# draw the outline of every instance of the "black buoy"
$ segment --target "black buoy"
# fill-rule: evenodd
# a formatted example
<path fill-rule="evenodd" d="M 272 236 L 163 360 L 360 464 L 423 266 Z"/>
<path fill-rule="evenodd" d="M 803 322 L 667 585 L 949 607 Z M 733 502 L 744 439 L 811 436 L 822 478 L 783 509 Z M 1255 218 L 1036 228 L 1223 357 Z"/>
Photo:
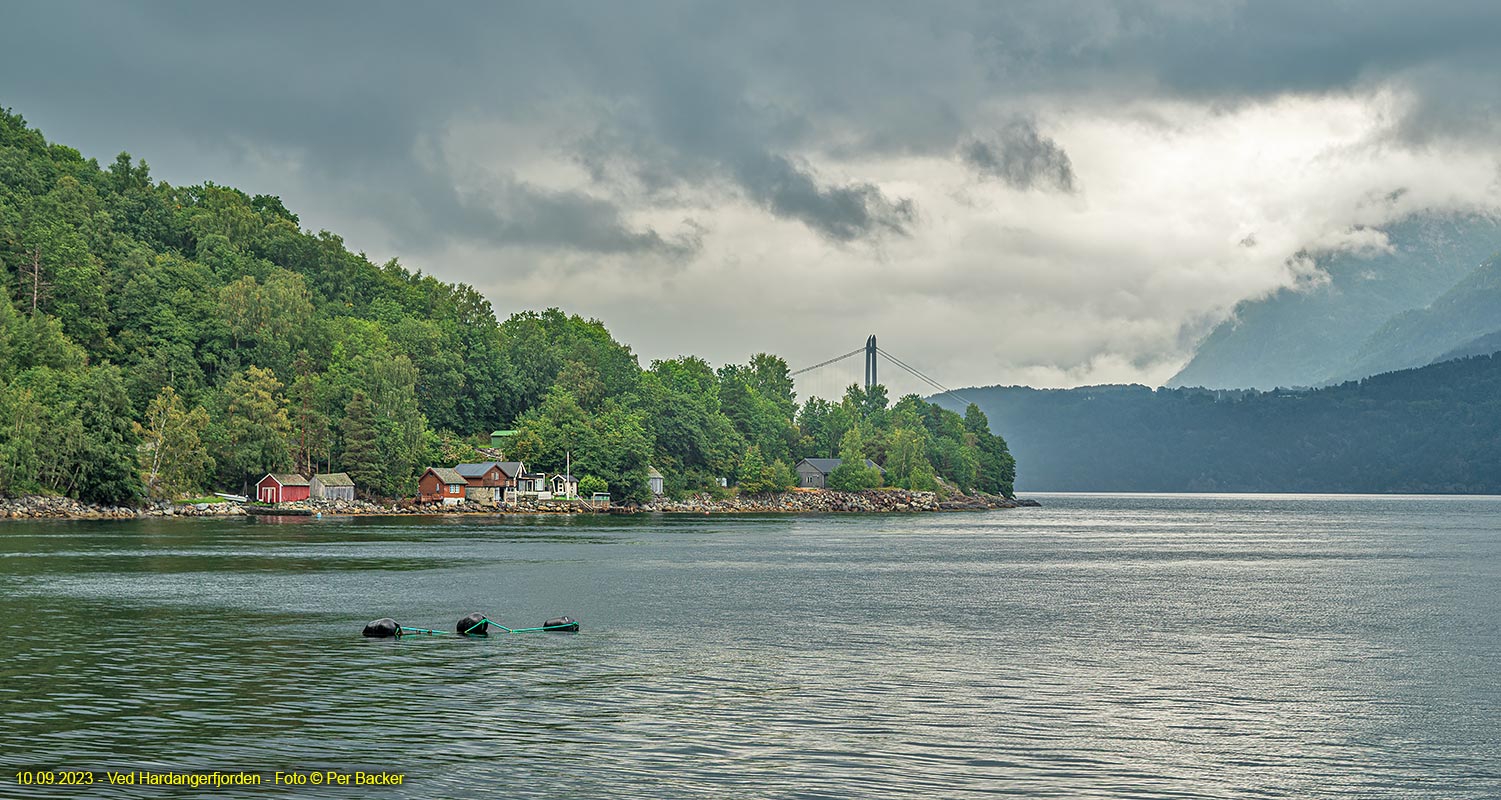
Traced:
<path fill-rule="evenodd" d="M 390 618 L 382 618 L 370 622 L 363 628 L 363 636 L 373 638 L 383 638 L 398 637 L 402 635 L 402 627 L 394 620 Z"/>
<path fill-rule="evenodd" d="M 567 616 L 547 620 L 543 625 L 544 630 L 548 632 L 578 632 L 580 628 L 579 622 Z"/>
<path fill-rule="evenodd" d="M 473 635 L 486 636 L 488 629 L 488 622 L 485 615 L 478 612 L 474 612 L 460 619 L 456 625 L 456 632 L 462 635 Z"/>

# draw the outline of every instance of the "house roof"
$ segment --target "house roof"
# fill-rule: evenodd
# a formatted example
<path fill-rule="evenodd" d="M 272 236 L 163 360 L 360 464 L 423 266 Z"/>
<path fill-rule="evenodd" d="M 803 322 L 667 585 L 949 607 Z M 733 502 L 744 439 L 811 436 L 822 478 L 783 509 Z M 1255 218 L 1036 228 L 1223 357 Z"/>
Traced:
<path fill-rule="evenodd" d="M 447 485 L 461 484 L 465 484 L 468 482 L 461 474 L 454 470 L 446 467 L 429 467 L 428 470 L 437 476 L 441 482 Z"/>
<path fill-rule="evenodd" d="M 842 459 L 836 458 L 804 458 L 798 464 L 806 463 L 822 474 L 827 475 L 831 473 L 842 464 Z M 865 463 L 867 467 L 872 467 L 881 470 L 884 474 L 885 470 L 869 459 L 865 459 Z"/>
<path fill-rule="evenodd" d="M 309 480 L 301 475 L 286 473 L 269 473 L 266 477 L 271 478 L 284 487 L 289 486 L 309 486 Z M 262 483 L 265 479 L 266 478 L 262 478 Z"/>
<path fill-rule="evenodd" d="M 325 487 L 353 487 L 354 483 L 346 473 L 340 472 L 336 473 L 318 474 L 313 477 Z"/>
<path fill-rule="evenodd" d="M 502 471 L 509 477 L 514 478 L 518 477 L 526 471 L 523 462 L 511 461 L 503 461 L 501 462 L 496 462 Z"/>
<path fill-rule="evenodd" d="M 657 478 L 661 479 L 665 477 L 658 471 L 654 467 L 648 466 L 647 469 L 647 474 L 648 478 Z"/>
<path fill-rule="evenodd" d="M 498 466 L 498 462 L 490 461 L 489 462 L 469 463 L 462 463 L 455 466 L 454 471 L 467 478 L 476 478 L 481 477 L 492 468 Z"/>

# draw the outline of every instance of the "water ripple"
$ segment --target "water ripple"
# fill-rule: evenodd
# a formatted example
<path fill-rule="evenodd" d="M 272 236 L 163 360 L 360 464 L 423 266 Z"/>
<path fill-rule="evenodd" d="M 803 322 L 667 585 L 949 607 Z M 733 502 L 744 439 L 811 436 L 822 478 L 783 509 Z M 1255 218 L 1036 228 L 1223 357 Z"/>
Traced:
<path fill-rule="evenodd" d="M 6 768 L 232 770 L 355 769 L 404 771 L 407 784 L 377 791 L 389 797 L 664 797 L 1473 798 L 1501 796 L 1501 503 L 1483 499 L 1067 497 L 1026 512 L 908 517 L 562 520 L 341 520 L 279 527 L 232 520 L 10 524 L 0 527 L 0 628 L 8 653 L 0 663 L 1 761 Z M 445 628 L 474 608 L 519 626 L 564 613 L 586 620 L 583 634 L 365 640 L 357 635 L 364 620 L 389 614 L 409 625 Z M 47 788 L 13 786 L 8 774 L 0 795 L 49 797 Z M 96 789 L 96 795 L 155 796 L 148 787 Z M 347 790 L 303 786 L 298 796 L 350 796 Z"/>

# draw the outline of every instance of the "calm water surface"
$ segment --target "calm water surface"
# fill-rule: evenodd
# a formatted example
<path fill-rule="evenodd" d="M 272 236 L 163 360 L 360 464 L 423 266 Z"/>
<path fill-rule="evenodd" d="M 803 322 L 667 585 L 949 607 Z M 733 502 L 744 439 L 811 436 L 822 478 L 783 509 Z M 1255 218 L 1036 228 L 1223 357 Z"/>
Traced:
<path fill-rule="evenodd" d="M 0 796 L 81 796 L 15 785 L 19 768 L 203 770 L 380 769 L 407 773 L 405 786 L 365 792 L 388 797 L 974 797 L 1501 797 L 1501 499 L 1041 495 L 1046 508 L 974 515 L 447 520 L 377 519 L 0 523 Z M 582 634 L 365 641 L 358 633 L 366 620 L 391 615 L 405 625 L 448 628 L 471 609 L 516 627 L 566 613 L 584 621 Z M 291 795 L 359 796 L 358 790 L 308 787 Z"/>

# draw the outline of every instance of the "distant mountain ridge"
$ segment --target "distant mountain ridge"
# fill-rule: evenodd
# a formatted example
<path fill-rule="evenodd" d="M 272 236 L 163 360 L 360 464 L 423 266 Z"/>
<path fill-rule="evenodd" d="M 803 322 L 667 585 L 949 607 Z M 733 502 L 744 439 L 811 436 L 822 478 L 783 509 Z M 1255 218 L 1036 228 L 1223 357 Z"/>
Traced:
<path fill-rule="evenodd" d="M 1427 493 L 1501 493 L 1501 353 L 1441 363 L 1314 390 L 1247 390 L 1153 389 L 1142 386 L 1097 386 L 1063 390 L 999 387 L 961 389 L 959 394 L 978 405 L 997 429 L 1004 430 L 1019 467 L 1015 485 L 1018 491 L 1157 491 Z M 942 394 L 933 401 L 951 408 L 962 407 L 959 400 Z"/>
<path fill-rule="evenodd" d="M 1425 365 L 1445 358 L 1447 354 L 1468 344 L 1479 345 L 1490 335 L 1501 330 L 1501 260 L 1492 258 L 1426 307 L 1402 312 L 1392 317 L 1368 338 L 1349 368 L 1330 377 L 1334 380 L 1350 380 L 1389 371 Z"/>
<path fill-rule="evenodd" d="M 1386 370 L 1429 363 L 1447 351 L 1490 330 L 1501 329 L 1501 323 L 1486 328 L 1490 315 L 1478 313 L 1473 321 L 1438 322 L 1440 316 L 1478 311 L 1480 304 L 1467 304 L 1445 294 L 1460 288 L 1501 248 L 1501 223 L 1488 216 L 1420 214 L 1383 228 L 1392 244 L 1390 252 L 1367 256 L 1345 253 L 1320 257 L 1320 267 L 1330 276 L 1327 284 L 1305 291 L 1284 290 L 1266 298 L 1240 303 L 1233 317 L 1220 325 L 1202 342 L 1192 361 L 1166 383 L 1169 387 L 1258 388 L 1316 386 Z M 1435 313 L 1398 321 L 1397 316 L 1435 306 Z M 1474 289 L 1489 287 L 1488 277 L 1476 277 Z"/>
<path fill-rule="evenodd" d="M 1446 352 L 1436 359 L 1435 363 L 1451 360 L 1501 352 L 1501 329 L 1494 332 L 1478 337 Z"/>

